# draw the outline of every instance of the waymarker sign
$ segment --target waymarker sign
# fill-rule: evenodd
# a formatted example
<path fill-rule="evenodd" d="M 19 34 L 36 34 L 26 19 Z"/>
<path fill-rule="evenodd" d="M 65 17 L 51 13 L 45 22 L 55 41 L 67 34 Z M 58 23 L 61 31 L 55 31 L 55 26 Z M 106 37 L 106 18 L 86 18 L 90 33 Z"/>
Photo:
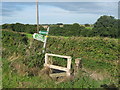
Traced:
<path fill-rule="evenodd" d="M 46 31 L 39 31 L 39 33 L 43 35 L 47 35 L 48 32 Z"/>
<path fill-rule="evenodd" d="M 45 42 L 45 36 L 43 35 L 38 33 L 34 33 L 33 36 L 33 38 L 40 41 Z"/>
<path fill-rule="evenodd" d="M 44 43 L 43 48 L 43 54 L 45 51 L 46 43 L 49 31 L 49 27 L 48 26 L 47 31 L 39 31 L 39 33 L 35 33 L 33 34 L 33 38 L 39 41 L 42 41 Z"/>

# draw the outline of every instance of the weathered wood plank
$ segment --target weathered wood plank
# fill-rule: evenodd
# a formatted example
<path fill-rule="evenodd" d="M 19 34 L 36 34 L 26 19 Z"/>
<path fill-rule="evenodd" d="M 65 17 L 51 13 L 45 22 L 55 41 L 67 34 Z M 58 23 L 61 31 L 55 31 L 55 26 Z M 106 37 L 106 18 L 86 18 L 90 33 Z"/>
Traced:
<path fill-rule="evenodd" d="M 44 65 L 50 68 L 55 69 L 56 69 L 64 71 L 67 71 L 65 72 L 69 71 L 69 69 L 65 67 L 58 66 L 54 65 L 46 64 Z"/>
<path fill-rule="evenodd" d="M 65 56 L 61 55 L 51 54 L 47 53 L 48 56 L 54 56 L 64 58 L 71 58 L 71 56 Z"/>
<path fill-rule="evenodd" d="M 67 61 L 67 68 L 70 69 L 71 69 L 71 58 L 68 58 Z"/>
<path fill-rule="evenodd" d="M 48 62 L 48 54 L 46 52 L 45 57 L 45 64 L 49 63 Z"/>
<path fill-rule="evenodd" d="M 69 76 L 70 76 L 71 63 L 71 58 L 68 58 L 67 61 L 67 67 L 68 71 L 66 72 L 68 77 Z"/>

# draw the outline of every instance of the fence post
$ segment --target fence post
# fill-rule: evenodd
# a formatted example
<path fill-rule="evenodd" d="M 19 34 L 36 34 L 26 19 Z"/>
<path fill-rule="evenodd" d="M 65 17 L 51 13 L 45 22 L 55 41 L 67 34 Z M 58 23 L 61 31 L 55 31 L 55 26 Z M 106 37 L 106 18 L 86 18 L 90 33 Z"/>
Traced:
<path fill-rule="evenodd" d="M 46 52 L 45 57 L 45 65 L 49 64 L 48 63 L 48 54 Z"/>
<path fill-rule="evenodd" d="M 67 67 L 68 71 L 67 72 L 67 76 L 71 76 L 70 75 L 71 63 L 71 57 L 67 59 Z"/>
<path fill-rule="evenodd" d="M 74 74 L 75 75 L 77 75 L 80 69 L 81 67 L 82 69 L 82 65 L 81 58 L 76 58 L 75 61 Z"/>

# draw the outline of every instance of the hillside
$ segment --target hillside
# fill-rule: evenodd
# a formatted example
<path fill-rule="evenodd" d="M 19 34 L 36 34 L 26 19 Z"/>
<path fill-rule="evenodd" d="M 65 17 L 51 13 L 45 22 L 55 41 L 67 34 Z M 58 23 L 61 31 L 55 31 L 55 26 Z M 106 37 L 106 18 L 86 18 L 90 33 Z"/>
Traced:
<path fill-rule="evenodd" d="M 82 71 L 84 71 L 79 77 L 71 82 L 67 82 L 61 83 L 56 85 L 53 80 L 44 81 L 44 80 L 41 76 L 40 78 L 37 72 L 43 68 L 44 59 L 44 55 L 42 53 L 42 47 L 43 43 L 39 41 L 37 41 L 29 37 L 24 34 L 17 33 L 15 32 L 3 31 L 2 34 L 2 38 L 3 48 L 2 52 L 3 70 L 3 86 L 4 88 L 8 88 L 13 87 L 13 88 L 18 87 L 27 87 L 42 88 L 46 87 L 48 88 L 52 87 L 57 88 L 85 88 L 99 88 L 100 86 L 101 85 L 106 84 L 108 85 L 115 84 L 115 86 L 118 86 L 118 49 L 119 45 L 118 43 L 118 39 L 111 38 L 95 37 L 72 37 L 54 36 L 50 36 L 48 39 L 46 52 L 55 54 L 66 55 L 72 56 L 72 67 L 74 66 L 74 62 L 75 58 L 82 58 Z M 66 63 L 61 62 L 62 60 L 58 62 L 55 63 L 63 65 Z"/>

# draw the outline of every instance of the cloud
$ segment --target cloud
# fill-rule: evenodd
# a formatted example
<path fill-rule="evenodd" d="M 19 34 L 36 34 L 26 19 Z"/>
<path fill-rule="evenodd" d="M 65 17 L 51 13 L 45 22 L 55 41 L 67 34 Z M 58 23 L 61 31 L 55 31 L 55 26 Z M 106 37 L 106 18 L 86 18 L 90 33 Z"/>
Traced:
<path fill-rule="evenodd" d="M 119 0 L 118 7 L 118 17 L 120 20 L 120 2 Z"/>
<path fill-rule="evenodd" d="M 117 17 L 118 13 L 118 3 L 116 2 L 41 2 L 40 4 L 39 2 L 40 18 L 40 23 L 56 23 L 58 22 L 69 23 L 77 22 L 82 23 L 93 23 L 102 15 L 109 15 Z M 3 2 L 2 5 L 2 15 L 4 23 L 8 22 L 16 22 L 31 23 L 35 23 L 36 17 L 36 3 L 34 2 Z"/>
<path fill-rule="evenodd" d="M 37 23 L 35 22 L 36 20 L 36 16 L 34 6 L 29 6 L 31 7 L 26 7 L 20 11 L 18 10 L 13 12 L 12 10 L 12 15 L 10 16 L 3 16 L 2 19 L 2 23 L 17 23 L 15 22 L 23 23 L 27 23 L 25 24 L 29 23 L 27 24 L 32 23 Z"/>
<path fill-rule="evenodd" d="M 120 0 L 37 0 L 40 2 L 118 2 Z M 1 0 L 4 2 L 35 2 L 35 0 Z"/>
<path fill-rule="evenodd" d="M 2 2 L 2 16 L 10 16 L 16 13 L 14 12 L 17 11 L 21 11 L 27 7 L 32 6 L 30 5 L 34 5 L 34 3 L 30 2 Z"/>
<path fill-rule="evenodd" d="M 85 14 L 81 13 L 83 14 L 76 13 L 72 13 L 63 9 L 56 7 L 57 8 L 51 7 L 51 8 L 48 6 L 44 7 L 46 6 L 42 7 L 41 5 L 41 8 L 40 13 L 41 11 L 40 18 L 40 22 L 46 24 L 47 23 L 51 24 L 61 22 L 65 24 L 79 23 L 83 24 L 88 23 L 94 23 L 99 17 L 99 15 L 89 14 Z"/>
<path fill-rule="evenodd" d="M 44 2 L 46 3 L 41 3 L 41 5 L 48 5 L 58 7 L 65 10 L 70 12 L 73 13 L 80 13 L 80 14 L 84 13 L 85 15 L 85 13 L 92 14 L 100 14 L 98 15 L 105 14 L 109 14 L 117 16 L 118 6 L 117 7 L 118 3 L 116 2 L 58 2 L 60 3 L 48 2 L 50 3 Z"/>
<path fill-rule="evenodd" d="M 117 16 L 118 6 L 117 7 L 118 3 L 116 2 L 43 2 L 39 3 L 39 5 L 43 5 L 50 6 L 58 7 L 65 10 L 70 12 L 73 13 L 81 13 L 96 14 L 110 14 L 116 16 Z M 16 11 L 20 11 L 26 8 L 27 7 L 31 7 L 29 6 L 37 4 L 34 2 L 18 2 L 20 3 L 16 2 L 4 2 L 2 5 L 2 15 L 5 16 L 9 16 L 13 14 L 15 10 Z"/>

